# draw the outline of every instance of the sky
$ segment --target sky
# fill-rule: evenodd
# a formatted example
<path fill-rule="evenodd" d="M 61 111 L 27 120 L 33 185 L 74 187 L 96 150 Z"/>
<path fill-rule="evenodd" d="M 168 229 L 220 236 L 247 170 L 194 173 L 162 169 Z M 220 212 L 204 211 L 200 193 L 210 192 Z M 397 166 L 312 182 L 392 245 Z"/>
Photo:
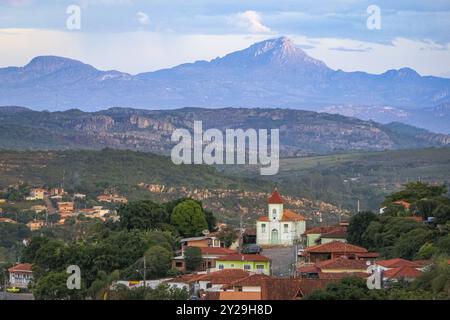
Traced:
<path fill-rule="evenodd" d="M 71 0 L 0 0 L 0 67 L 25 65 L 34 57 L 40 55 L 57 55 L 77 59 L 103 70 L 113 69 L 133 74 L 167 68 L 183 63 L 199 60 L 209 60 L 246 47 L 257 41 L 283 36 L 289 37 L 312 57 L 324 61 L 329 67 L 346 71 L 364 71 L 372 73 L 382 73 L 387 70 L 405 67 L 413 68 L 421 74 L 450 77 L 450 0 L 399 0 L 395 1 L 333 0 L 310 1 L 290 0 Z"/>

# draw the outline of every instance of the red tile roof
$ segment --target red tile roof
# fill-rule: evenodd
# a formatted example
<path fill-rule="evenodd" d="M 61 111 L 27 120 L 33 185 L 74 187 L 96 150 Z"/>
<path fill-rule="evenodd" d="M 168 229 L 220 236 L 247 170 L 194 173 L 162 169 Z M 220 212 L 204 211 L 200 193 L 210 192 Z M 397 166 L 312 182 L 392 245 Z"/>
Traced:
<path fill-rule="evenodd" d="M 283 204 L 283 200 L 281 196 L 277 190 L 276 189 L 268 199 L 268 203 L 271 204 Z"/>
<path fill-rule="evenodd" d="M 304 234 L 324 234 L 337 229 L 335 228 L 343 228 L 339 226 L 320 226 L 318 227 L 314 227 L 305 231 Z"/>
<path fill-rule="evenodd" d="M 403 266 L 398 268 L 390 269 L 388 270 L 383 273 L 383 276 L 387 278 L 393 278 L 397 279 L 402 278 L 416 278 L 422 275 L 422 272 L 413 267 L 409 266 Z"/>
<path fill-rule="evenodd" d="M 302 265 L 298 267 L 297 270 L 300 273 L 319 273 L 320 271 L 320 269 L 315 265 Z"/>
<path fill-rule="evenodd" d="M 196 278 L 196 281 L 207 281 L 213 284 L 229 284 L 234 282 L 249 277 L 250 273 L 241 269 L 225 269 L 214 272 L 208 273 L 200 276 Z"/>
<path fill-rule="evenodd" d="M 376 264 L 382 266 L 386 268 L 397 268 L 407 266 L 417 268 L 421 267 L 422 266 L 418 263 L 417 263 L 407 260 L 399 258 L 395 258 L 393 259 L 376 261 Z"/>
<path fill-rule="evenodd" d="M 259 254 L 239 254 L 235 253 L 237 254 L 232 254 L 222 257 L 219 258 L 218 261 L 257 261 L 266 262 L 271 261 L 269 258 Z"/>
<path fill-rule="evenodd" d="M 392 202 L 395 204 L 402 205 L 405 209 L 409 209 L 410 207 L 410 203 L 404 200 L 400 200 Z"/>
<path fill-rule="evenodd" d="M 350 259 L 344 256 L 342 256 L 337 258 L 323 261 L 316 263 L 316 266 L 322 270 L 331 269 L 350 269 L 361 270 L 365 271 L 368 267 L 365 260 Z"/>
<path fill-rule="evenodd" d="M 285 222 L 286 221 L 305 221 L 306 219 L 305 217 L 301 215 L 296 213 L 293 211 L 288 209 L 284 209 L 283 214 L 281 221 Z"/>
<path fill-rule="evenodd" d="M 227 255 L 237 253 L 235 250 L 219 247 L 200 247 L 200 248 L 202 255 Z"/>
<path fill-rule="evenodd" d="M 339 280 L 346 277 L 353 277 L 366 278 L 370 275 L 368 273 L 362 272 L 335 272 L 337 273 L 331 272 L 320 272 L 318 273 L 319 279 L 330 279 Z"/>
<path fill-rule="evenodd" d="M 261 300 L 292 300 L 304 297 L 315 290 L 324 288 L 331 280 L 309 279 L 276 278 L 265 275 L 254 274 L 244 279 L 236 281 L 225 287 L 227 289 L 237 286 L 246 286 L 261 287 Z"/>
<path fill-rule="evenodd" d="M 347 229 L 344 227 L 336 227 L 334 230 L 321 234 L 321 238 L 340 238 L 345 239 L 347 236 Z"/>
<path fill-rule="evenodd" d="M 270 221 L 268 217 L 266 216 L 263 216 L 259 217 L 257 221 L 265 222 L 269 222 Z"/>
<path fill-rule="evenodd" d="M 334 241 L 324 244 L 307 247 L 304 252 L 311 253 L 364 253 L 369 252 L 365 248 L 353 245 L 339 241 Z"/>
<path fill-rule="evenodd" d="M 8 269 L 9 272 L 18 273 L 31 273 L 32 271 L 32 264 L 26 263 L 21 263 L 23 264 L 18 264 Z"/>

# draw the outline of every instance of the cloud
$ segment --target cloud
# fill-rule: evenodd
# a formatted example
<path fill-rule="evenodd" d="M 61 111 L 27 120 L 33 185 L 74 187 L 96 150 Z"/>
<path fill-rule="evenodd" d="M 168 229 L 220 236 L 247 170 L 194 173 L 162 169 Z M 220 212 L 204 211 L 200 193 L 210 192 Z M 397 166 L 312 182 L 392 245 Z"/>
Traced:
<path fill-rule="evenodd" d="M 234 15 L 230 18 L 230 22 L 237 27 L 251 33 L 270 33 L 272 32 L 270 28 L 266 26 L 262 23 L 262 17 L 255 11 L 249 10 L 244 12 L 240 12 Z"/>
<path fill-rule="evenodd" d="M 0 5 L 5 5 L 9 6 L 18 7 L 29 5 L 31 2 L 31 0 L 0 0 Z"/>
<path fill-rule="evenodd" d="M 332 47 L 334 48 L 329 48 L 329 50 L 341 51 L 346 52 L 367 52 L 369 51 L 373 49 L 371 47 L 363 48 L 355 48 L 337 47 Z"/>
<path fill-rule="evenodd" d="M 150 19 L 148 15 L 146 13 L 142 12 L 137 12 L 136 15 L 136 17 L 138 21 L 141 25 L 148 25 L 150 23 Z"/>

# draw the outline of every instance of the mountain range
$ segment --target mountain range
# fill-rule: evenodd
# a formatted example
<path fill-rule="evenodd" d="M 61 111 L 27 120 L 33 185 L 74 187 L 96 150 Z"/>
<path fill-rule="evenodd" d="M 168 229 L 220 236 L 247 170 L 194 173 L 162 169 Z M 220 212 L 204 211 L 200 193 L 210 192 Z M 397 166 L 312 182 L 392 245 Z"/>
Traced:
<path fill-rule="evenodd" d="M 450 145 L 450 135 L 436 134 L 423 129 L 399 123 L 381 124 L 371 121 L 366 121 L 340 115 L 290 109 L 234 108 L 209 109 L 189 108 L 170 110 L 143 110 L 127 108 L 112 108 L 103 111 L 89 112 L 73 109 L 61 112 L 35 111 L 21 107 L 0 107 L 0 149 L 26 150 L 99 149 L 107 147 L 117 149 L 128 149 L 168 155 L 174 144 L 171 140 L 172 132 L 178 128 L 184 128 L 192 131 L 194 120 L 203 121 L 203 129 L 216 128 L 223 131 L 228 128 L 279 129 L 280 135 L 280 152 L 283 157 L 303 156 L 313 154 L 325 154 L 349 151 L 375 151 Z"/>
<path fill-rule="evenodd" d="M 125 107 L 145 109 L 168 109 L 190 107 L 215 108 L 237 107 L 286 108 L 333 112 L 349 115 L 348 108 L 355 109 L 359 117 L 383 122 L 377 115 L 386 107 L 408 113 L 406 117 L 399 116 L 392 119 L 443 133 L 450 133 L 449 117 L 450 79 L 421 75 L 409 68 L 390 70 L 378 75 L 361 72 L 346 72 L 329 68 L 325 63 L 309 56 L 289 39 L 284 37 L 260 42 L 245 49 L 211 60 L 184 64 L 168 69 L 134 75 L 117 71 L 100 71 L 92 66 L 76 60 L 54 56 L 38 56 L 23 67 L 0 68 L 0 105 L 17 105 L 30 107 L 37 110 L 64 110 L 75 108 L 86 111 L 96 111 L 114 107 Z M 442 108 L 437 117 L 430 115 L 430 108 Z"/>

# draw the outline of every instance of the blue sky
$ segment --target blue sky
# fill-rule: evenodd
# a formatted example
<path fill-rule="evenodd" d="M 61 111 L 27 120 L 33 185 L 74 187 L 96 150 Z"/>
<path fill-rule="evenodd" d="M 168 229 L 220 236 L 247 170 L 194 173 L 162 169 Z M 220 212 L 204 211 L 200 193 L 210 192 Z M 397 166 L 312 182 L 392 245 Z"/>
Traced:
<path fill-rule="evenodd" d="M 114 69 L 135 73 L 173 66 L 180 63 L 203 59 L 211 59 L 245 47 L 256 41 L 283 35 L 290 37 L 311 56 L 322 60 L 332 68 L 350 71 L 358 70 L 380 73 L 393 68 L 412 67 L 422 74 L 443 75 L 450 76 L 450 0 L 422 1 L 368 1 L 346 0 L 339 1 L 259 0 L 153 0 L 149 1 L 137 0 L 0 0 L 0 66 L 24 65 L 35 55 L 50 54 L 66 56 L 82 60 L 101 69 Z M 66 29 L 66 10 L 69 5 L 78 5 L 81 9 L 81 29 L 75 31 Z M 377 5 L 381 11 L 381 30 L 368 30 L 366 23 L 368 17 L 367 8 L 371 5 Z"/>

